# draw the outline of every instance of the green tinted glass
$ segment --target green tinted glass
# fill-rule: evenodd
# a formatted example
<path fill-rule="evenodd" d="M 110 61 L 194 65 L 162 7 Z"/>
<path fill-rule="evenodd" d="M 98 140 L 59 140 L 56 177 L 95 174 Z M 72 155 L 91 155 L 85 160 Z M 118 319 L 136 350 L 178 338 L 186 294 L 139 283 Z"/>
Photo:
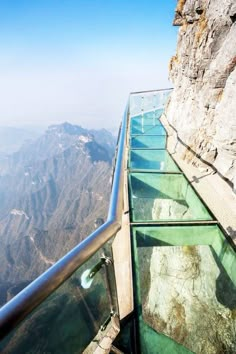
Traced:
<path fill-rule="evenodd" d="M 130 152 L 129 163 L 129 167 L 130 169 L 151 170 L 156 170 L 166 172 L 179 172 L 179 170 L 177 166 L 171 157 L 166 150 L 131 150 Z"/>
<path fill-rule="evenodd" d="M 207 210 L 183 175 L 175 175 L 148 173 L 131 173 L 129 177 L 130 185 L 131 216 L 133 221 L 147 221 L 170 220 L 211 220 L 212 217 Z"/>
<path fill-rule="evenodd" d="M 141 126 L 132 126 L 131 129 L 131 135 L 138 135 L 142 134 L 149 135 L 166 135 L 166 132 L 163 126 L 159 125 L 151 125 L 149 126 L 147 125 L 143 127 Z"/>
<path fill-rule="evenodd" d="M 203 226 L 174 226 L 132 227 L 134 258 L 136 306 L 139 310 L 138 320 L 140 331 L 140 338 L 142 353 L 185 353 L 189 352 L 204 353 L 234 353 L 236 349 L 236 334 L 235 330 L 236 322 L 236 259 L 234 251 L 227 241 L 217 225 L 207 225 Z"/>
<path fill-rule="evenodd" d="M 139 136 L 132 136 L 130 142 L 131 148 L 147 149 L 151 148 L 158 149 L 165 149 L 166 143 L 166 136 L 155 136 L 141 135 Z"/>
<path fill-rule="evenodd" d="M 136 117 L 131 117 L 130 120 L 131 132 L 133 127 L 140 128 L 148 126 L 162 126 L 162 124 L 159 119 L 161 117 L 157 114 L 152 112 L 151 113 L 147 113 L 142 115 L 134 116 Z"/>

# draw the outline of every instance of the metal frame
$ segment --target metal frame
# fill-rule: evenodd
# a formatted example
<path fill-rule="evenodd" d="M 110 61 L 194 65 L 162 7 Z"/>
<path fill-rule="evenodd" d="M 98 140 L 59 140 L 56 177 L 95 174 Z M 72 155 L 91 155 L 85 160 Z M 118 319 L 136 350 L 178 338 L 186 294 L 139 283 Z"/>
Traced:
<path fill-rule="evenodd" d="M 219 222 L 216 220 L 192 220 L 194 221 L 188 220 L 184 221 L 178 220 L 180 221 L 172 220 L 173 221 L 169 220 L 167 221 L 165 220 L 161 221 L 152 221 L 142 222 L 144 221 L 138 222 L 131 222 L 130 225 L 133 226 L 151 227 L 152 226 L 181 226 L 183 225 L 188 226 L 192 226 L 211 225 L 219 225 Z"/>
<path fill-rule="evenodd" d="M 143 93 L 145 94 L 146 93 L 159 92 L 164 91 L 173 90 L 173 87 L 169 88 L 161 89 L 155 89 L 151 90 L 141 91 L 131 92 L 130 95 L 142 94 Z"/>

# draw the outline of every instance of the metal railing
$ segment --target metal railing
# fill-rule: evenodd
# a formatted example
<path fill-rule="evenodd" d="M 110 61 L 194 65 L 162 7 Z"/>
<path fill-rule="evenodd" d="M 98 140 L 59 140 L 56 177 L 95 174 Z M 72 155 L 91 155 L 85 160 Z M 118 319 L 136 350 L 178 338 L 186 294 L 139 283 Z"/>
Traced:
<path fill-rule="evenodd" d="M 130 93 L 130 95 L 135 95 L 148 93 L 148 94 L 156 92 L 171 91 L 173 90 L 172 86 L 171 88 L 161 89 L 156 89 L 141 91 L 135 91 Z"/>
<path fill-rule="evenodd" d="M 124 153 L 126 133 L 128 109 L 128 104 L 123 117 L 118 146 L 117 154 L 110 202 L 107 221 L 78 245 L 30 284 L 0 309 L 0 339 L 4 338 L 12 330 L 30 313 L 39 305 L 55 290 L 73 274 L 77 268 L 83 264 L 121 229 L 121 221 L 123 206 L 123 184 L 124 162 Z"/>
<path fill-rule="evenodd" d="M 125 156 L 126 138 L 129 110 L 129 103 L 128 103 L 124 114 L 121 126 L 116 159 L 110 202 L 107 221 L 95 231 L 46 271 L 24 289 L 0 309 L 0 340 L 7 336 L 12 330 L 61 285 L 82 265 L 91 257 L 109 240 L 121 229 L 121 221 L 122 217 L 124 200 L 123 191 L 123 183 Z M 148 91 L 151 92 L 170 91 L 170 89 L 156 90 Z M 131 93 L 134 95 L 137 93 Z"/>

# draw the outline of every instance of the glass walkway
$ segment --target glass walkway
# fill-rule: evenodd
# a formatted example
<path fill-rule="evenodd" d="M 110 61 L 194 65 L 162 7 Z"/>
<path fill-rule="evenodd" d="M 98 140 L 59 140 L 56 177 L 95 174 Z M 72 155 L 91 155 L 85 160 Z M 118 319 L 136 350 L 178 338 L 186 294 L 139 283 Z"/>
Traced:
<path fill-rule="evenodd" d="M 110 206 L 107 222 L 98 229 L 8 303 L 0 311 L 0 353 L 28 353 L 136 353 L 153 354 L 198 353 L 215 354 L 236 353 L 236 266 L 235 247 L 225 235 L 220 225 L 193 188 L 181 170 L 167 150 L 167 133 L 160 120 L 170 89 L 131 94 L 120 131 L 114 172 Z M 132 275 L 115 255 L 128 249 L 131 242 L 131 261 Z M 123 317 L 123 309 L 130 295 L 133 302 Z M 124 238 L 116 251 L 118 234 L 123 234 Z M 132 284 L 132 295 L 126 285 Z M 124 226 L 124 218 L 128 218 L 128 222 Z"/>
<path fill-rule="evenodd" d="M 231 353 L 236 352 L 236 320 L 235 316 L 236 302 L 236 272 L 235 253 L 226 240 L 219 226 L 214 217 L 201 200 L 193 189 L 183 173 L 170 156 L 166 148 L 166 132 L 159 119 L 162 111 L 155 108 L 157 94 L 131 95 L 130 110 L 130 116 L 129 175 L 129 193 L 131 230 L 133 250 L 134 292 L 139 345 L 140 353 Z M 145 100 L 147 110 L 153 107 L 152 111 L 144 112 Z"/>

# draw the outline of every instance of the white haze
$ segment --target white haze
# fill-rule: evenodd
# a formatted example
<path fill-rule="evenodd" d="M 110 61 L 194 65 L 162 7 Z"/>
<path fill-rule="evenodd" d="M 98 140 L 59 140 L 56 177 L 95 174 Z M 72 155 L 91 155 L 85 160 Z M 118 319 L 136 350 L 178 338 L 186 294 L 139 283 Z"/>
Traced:
<path fill-rule="evenodd" d="M 111 129 L 119 125 L 130 91 L 169 87 L 167 66 L 168 58 L 168 53 L 166 58 L 146 61 L 137 57 L 126 60 L 119 60 L 108 63 L 104 61 L 92 61 L 87 64 L 83 63 L 77 65 L 69 63 L 65 65 L 40 64 L 29 66 L 20 65 L 14 66 L 0 65 L 0 126 L 18 126 L 27 125 L 46 126 L 67 121 L 90 128 L 97 128 L 104 127 Z"/>

